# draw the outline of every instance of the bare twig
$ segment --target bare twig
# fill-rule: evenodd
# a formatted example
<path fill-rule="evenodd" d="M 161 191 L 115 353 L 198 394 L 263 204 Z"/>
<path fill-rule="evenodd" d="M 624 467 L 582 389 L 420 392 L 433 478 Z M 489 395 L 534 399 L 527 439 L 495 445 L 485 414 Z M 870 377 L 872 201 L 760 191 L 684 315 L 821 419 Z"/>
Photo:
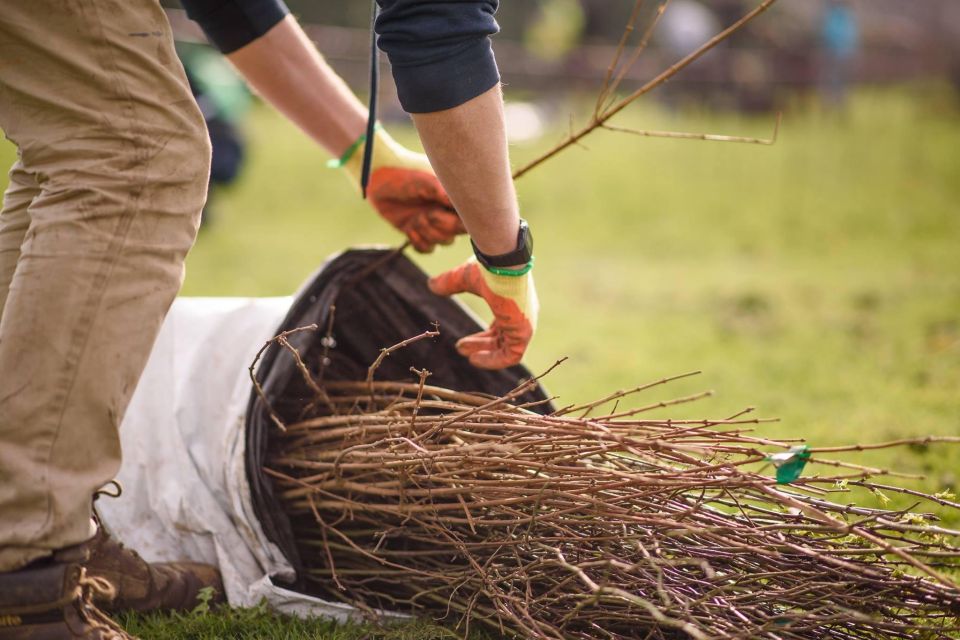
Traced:
<path fill-rule="evenodd" d="M 602 127 L 612 118 L 639 98 L 660 86 L 760 15 L 776 2 L 776 0 L 763 0 L 760 4 L 740 19 L 713 37 L 696 50 L 675 63 L 639 88 L 623 98 L 597 110 L 587 125 L 575 132 L 549 150 L 515 171 L 512 178 L 517 179 L 572 145 L 580 144 L 582 139 L 597 129 Z"/>
<path fill-rule="evenodd" d="M 263 407 L 268 413 L 271 419 L 280 430 L 285 431 L 286 427 L 280 418 L 273 409 L 265 394 L 261 385 L 255 374 L 255 368 L 262 356 L 270 345 L 274 343 L 286 342 L 287 336 L 304 331 L 317 330 L 317 324 L 313 324 L 297 328 L 283 332 L 271 339 L 265 342 L 263 346 L 259 349 L 254 359 L 248 369 L 249 375 L 258 396 L 262 403 Z M 301 366 L 302 361 L 297 353 L 297 358 Z"/>
<path fill-rule="evenodd" d="M 415 381 L 374 381 L 372 364 L 365 380 L 326 382 L 330 412 L 271 433 L 265 472 L 291 525 L 313 594 L 354 604 L 367 613 L 383 608 L 436 617 L 464 629 L 478 621 L 500 635 L 546 640 L 576 640 L 693 637 L 729 640 L 752 638 L 871 640 L 877 638 L 952 637 L 959 633 L 960 587 L 949 572 L 960 563 L 960 532 L 938 525 L 927 505 L 956 516 L 960 507 L 951 497 L 872 483 L 870 476 L 888 471 L 820 457 L 826 453 L 960 442 L 960 438 L 921 438 L 874 444 L 797 449 L 795 476 L 774 479 L 761 466 L 769 450 L 788 454 L 795 440 L 753 436 L 749 427 L 765 420 L 743 417 L 749 409 L 719 420 L 638 419 L 616 409 L 608 416 L 572 415 L 691 374 L 666 378 L 546 416 L 531 412 L 537 402 L 518 403 L 540 378 L 523 381 L 502 397 L 477 394 L 425 384 L 430 372 L 414 368 Z M 895 510 L 830 502 L 828 496 L 849 486 L 902 492 L 912 503 Z M 823 476 L 803 469 L 805 463 L 851 468 L 857 473 Z M 703 396 L 697 393 L 640 408 L 668 407 Z"/>
<path fill-rule="evenodd" d="M 346 283 L 346 287 L 354 285 L 376 271 L 381 267 L 387 264 L 402 254 L 405 250 L 411 246 L 411 241 L 407 240 L 398 247 L 378 258 L 362 269 L 349 280 Z"/>
<path fill-rule="evenodd" d="M 392 353 L 398 350 L 425 339 L 440 336 L 438 324 L 434 323 L 434 329 L 425 331 L 419 335 L 408 338 L 394 345 L 382 349 L 376 359 L 370 366 L 367 371 L 366 382 L 368 386 L 370 395 L 374 396 L 373 383 L 374 375 L 376 371 L 382 363 L 384 359 Z"/>
<path fill-rule="evenodd" d="M 415 428 L 416 424 L 416 418 L 423 400 L 423 394 L 426 380 L 431 374 L 431 372 L 425 369 L 419 370 L 411 366 L 410 371 L 418 375 L 419 381 L 415 403 L 411 416 L 411 428 Z"/>
<path fill-rule="evenodd" d="M 622 66 L 613 83 L 608 90 L 605 100 L 606 104 L 601 105 L 601 112 L 606 111 L 615 99 L 615 93 L 620 86 L 626 75 L 646 49 L 652 35 L 659 23 L 669 4 L 670 0 L 661 0 L 654 17 L 642 36 L 640 41 L 635 48 L 630 60 Z"/>
<path fill-rule="evenodd" d="M 782 115 L 778 113 L 773 132 L 770 138 L 764 138 L 733 136 L 701 133 L 676 132 L 668 131 L 639 130 L 614 126 L 605 124 L 601 128 L 611 131 L 646 137 L 655 137 L 677 139 L 688 139 L 708 141 L 744 143 L 748 144 L 771 145 L 775 144 L 777 139 Z"/>
<path fill-rule="evenodd" d="M 641 385 L 629 390 L 620 390 L 593 402 L 569 407 L 555 413 L 555 415 L 563 415 L 574 412 L 581 411 L 586 411 L 579 417 L 583 418 L 587 416 L 592 409 L 618 399 L 644 391 L 653 387 L 663 385 L 670 382 L 693 376 L 700 375 L 702 371 L 694 371 L 682 374 L 663 378 L 659 380 Z"/>
<path fill-rule="evenodd" d="M 594 117 L 599 117 L 602 106 L 611 91 L 611 82 L 613 75 L 619 64 L 623 53 L 632 34 L 635 30 L 636 26 L 644 0 L 635 0 L 635 3 L 615 52 L 614 56 L 609 65 L 599 92 L 594 112 Z"/>

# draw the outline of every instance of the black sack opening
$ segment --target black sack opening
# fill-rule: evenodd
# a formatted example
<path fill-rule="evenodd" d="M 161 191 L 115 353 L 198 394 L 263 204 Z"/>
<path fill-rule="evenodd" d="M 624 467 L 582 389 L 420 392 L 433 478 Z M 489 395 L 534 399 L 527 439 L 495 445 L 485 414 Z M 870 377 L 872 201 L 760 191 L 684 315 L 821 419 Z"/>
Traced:
<path fill-rule="evenodd" d="M 367 370 L 383 349 L 430 329 L 437 323 L 441 334 L 437 338 L 420 341 L 390 354 L 377 369 L 375 379 L 383 381 L 417 381 L 409 367 L 432 371 L 429 384 L 454 390 L 503 396 L 533 374 L 521 365 L 498 371 L 478 370 L 456 352 L 455 343 L 462 337 L 484 329 L 459 302 L 432 294 L 427 287 L 427 275 L 405 256 L 391 249 L 354 249 L 330 259 L 297 296 L 276 334 L 315 323 L 319 329 L 291 334 L 288 339 L 316 378 L 324 350 L 322 342 L 327 330 L 331 309 L 335 305 L 332 336 L 335 340 L 322 375 L 325 381 L 366 379 Z M 302 577 L 302 565 L 289 521 L 274 494 L 271 482 L 263 470 L 272 434 L 277 428 L 256 390 L 252 390 L 246 416 L 246 470 L 256 515 L 268 539 L 278 546 L 299 576 L 290 587 L 305 592 L 307 587 Z M 291 354 L 273 344 L 264 353 L 254 373 L 270 406 L 284 422 L 296 421 L 302 408 L 315 397 L 304 381 Z M 543 388 L 539 384 L 515 402 L 519 403 L 545 401 L 532 409 L 546 414 L 554 410 Z"/>

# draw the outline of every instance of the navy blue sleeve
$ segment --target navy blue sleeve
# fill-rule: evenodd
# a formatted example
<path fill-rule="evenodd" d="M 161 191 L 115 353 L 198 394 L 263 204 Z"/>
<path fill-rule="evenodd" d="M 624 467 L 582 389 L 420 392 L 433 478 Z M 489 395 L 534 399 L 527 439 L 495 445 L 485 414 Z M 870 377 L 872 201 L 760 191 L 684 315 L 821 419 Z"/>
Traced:
<path fill-rule="evenodd" d="M 189 17 L 200 25 L 210 41 L 223 53 L 230 53 L 242 47 L 263 35 L 290 13 L 282 0 L 180 0 Z"/>
<path fill-rule="evenodd" d="M 500 30 L 494 16 L 498 6 L 498 0 L 377 0 L 382 10 L 376 22 L 379 46 L 389 57 L 401 104 L 409 113 L 426 113 L 453 108 L 485 92 L 497 84 L 500 78 L 489 37 Z"/>

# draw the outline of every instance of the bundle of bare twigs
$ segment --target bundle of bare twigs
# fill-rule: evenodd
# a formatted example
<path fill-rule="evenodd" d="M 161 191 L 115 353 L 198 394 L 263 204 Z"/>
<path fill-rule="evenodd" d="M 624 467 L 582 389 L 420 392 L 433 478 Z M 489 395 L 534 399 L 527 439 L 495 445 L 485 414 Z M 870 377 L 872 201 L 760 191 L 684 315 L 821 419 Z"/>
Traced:
<path fill-rule="evenodd" d="M 277 432 L 267 470 L 292 521 L 313 593 L 369 609 L 388 609 L 446 618 L 466 635 L 477 621 L 509 636 L 533 638 L 946 638 L 960 630 L 960 588 L 950 576 L 960 557 L 959 533 L 934 525 L 935 517 L 916 506 L 907 511 L 890 511 L 839 504 L 827 498 L 852 486 L 898 491 L 868 480 L 882 471 L 821 458 L 821 453 L 865 448 L 798 449 L 795 442 L 763 439 L 749 433 L 758 421 L 742 413 L 724 420 L 643 420 L 641 412 L 690 398 L 592 417 L 593 413 L 626 393 L 544 415 L 513 403 L 534 381 L 499 399 L 429 386 L 425 370 L 410 382 L 373 382 L 374 366 L 366 381 L 313 384 L 320 392 L 310 406 L 316 415 Z M 828 465 L 827 475 L 802 474 L 786 486 L 757 469 L 774 452 L 785 452 L 776 460 L 789 465 Z M 922 502 L 960 509 L 951 499 L 900 489 Z"/>

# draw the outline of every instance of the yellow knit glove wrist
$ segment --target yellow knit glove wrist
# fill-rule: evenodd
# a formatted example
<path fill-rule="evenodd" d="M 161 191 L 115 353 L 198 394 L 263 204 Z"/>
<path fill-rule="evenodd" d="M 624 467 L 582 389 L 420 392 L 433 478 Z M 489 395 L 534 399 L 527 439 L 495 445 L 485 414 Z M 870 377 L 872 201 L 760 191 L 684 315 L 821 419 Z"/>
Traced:
<path fill-rule="evenodd" d="M 427 157 L 423 154 L 411 151 L 396 141 L 382 128 L 378 128 L 375 133 L 374 138 L 373 156 L 371 164 L 371 176 L 377 169 L 384 168 L 408 169 L 433 174 L 433 170 Z M 347 177 L 359 192 L 363 160 L 366 144 L 364 140 L 355 149 L 348 159 L 341 165 Z"/>
<path fill-rule="evenodd" d="M 479 270 L 490 291 L 497 296 L 514 301 L 522 314 L 528 319 L 533 330 L 536 330 L 539 311 L 539 303 L 534 284 L 531 270 L 520 276 L 510 275 L 499 275 L 488 270 L 478 263 Z M 476 262 L 476 258 L 470 258 L 471 261 Z"/>

